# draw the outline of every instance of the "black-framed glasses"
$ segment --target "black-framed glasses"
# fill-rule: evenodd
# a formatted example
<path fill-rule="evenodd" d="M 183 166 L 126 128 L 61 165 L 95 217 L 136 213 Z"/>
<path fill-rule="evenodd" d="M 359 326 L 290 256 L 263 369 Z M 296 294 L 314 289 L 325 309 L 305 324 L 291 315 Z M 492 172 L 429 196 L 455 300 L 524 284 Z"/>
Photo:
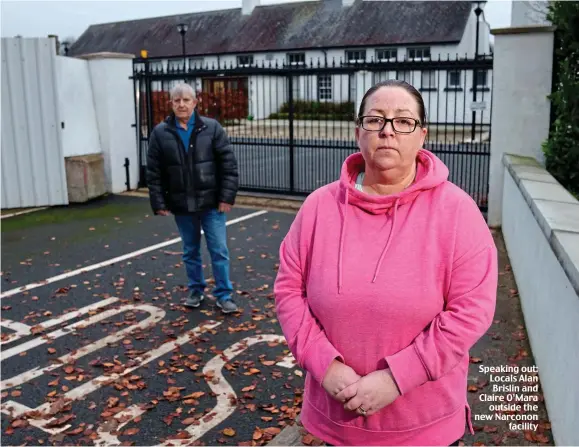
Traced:
<path fill-rule="evenodd" d="M 389 121 L 392 125 L 394 132 L 404 134 L 408 134 L 415 131 L 416 127 L 420 125 L 420 121 L 409 117 L 402 117 L 386 118 L 382 116 L 362 116 L 358 118 L 358 123 L 364 130 L 371 131 L 382 131 Z"/>

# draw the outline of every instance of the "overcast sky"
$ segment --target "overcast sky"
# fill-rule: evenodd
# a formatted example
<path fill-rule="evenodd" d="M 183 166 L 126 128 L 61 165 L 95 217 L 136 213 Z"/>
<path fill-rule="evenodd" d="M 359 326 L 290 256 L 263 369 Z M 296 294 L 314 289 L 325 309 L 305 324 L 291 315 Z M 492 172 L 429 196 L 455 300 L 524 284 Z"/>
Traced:
<path fill-rule="evenodd" d="M 182 0 L 164 1 L 154 0 L 114 1 L 110 0 L 90 1 L 21 0 L 13 1 L 2 0 L 0 4 L 1 12 L 1 37 L 12 37 L 18 35 L 25 37 L 45 37 L 50 34 L 56 34 L 62 40 L 72 37 L 78 38 L 91 24 L 95 24 L 143 18 L 220 9 L 241 8 L 241 0 Z M 493 29 L 510 26 L 511 0 L 490 0 L 485 6 L 485 17 Z M 261 0 L 261 4 L 287 3 L 295 0 Z"/>

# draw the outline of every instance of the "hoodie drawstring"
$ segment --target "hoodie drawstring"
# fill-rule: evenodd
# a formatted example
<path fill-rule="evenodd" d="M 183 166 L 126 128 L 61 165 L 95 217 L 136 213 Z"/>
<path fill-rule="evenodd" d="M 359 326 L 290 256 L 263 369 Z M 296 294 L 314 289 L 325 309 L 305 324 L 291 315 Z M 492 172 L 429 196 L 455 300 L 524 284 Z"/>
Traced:
<path fill-rule="evenodd" d="M 394 207 L 393 216 L 393 220 L 387 242 L 378 262 L 372 282 L 373 283 L 376 281 L 381 264 L 388 249 L 392 239 L 394 232 L 394 228 L 396 223 L 396 219 L 397 211 L 400 199 L 399 197 L 395 202 Z"/>
<path fill-rule="evenodd" d="M 338 261 L 338 294 L 341 294 L 343 274 L 342 273 L 342 261 L 344 242 L 347 226 L 347 220 L 349 204 L 349 192 L 346 188 L 345 195 L 344 220 L 340 237 Z M 393 219 L 388 239 L 377 264 L 372 282 L 373 283 L 376 281 L 382 262 L 391 243 L 394 232 L 398 207 L 400 202 L 400 198 L 397 198 L 394 204 Z"/>
<path fill-rule="evenodd" d="M 349 199 L 349 193 L 346 187 L 345 196 L 344 219 L 340 240 L 339 248 L 338 267 L 338 294 L 342 293 L 341 292 L 342 284 L 342 257 L 344 241 L 346 231 Z"/>

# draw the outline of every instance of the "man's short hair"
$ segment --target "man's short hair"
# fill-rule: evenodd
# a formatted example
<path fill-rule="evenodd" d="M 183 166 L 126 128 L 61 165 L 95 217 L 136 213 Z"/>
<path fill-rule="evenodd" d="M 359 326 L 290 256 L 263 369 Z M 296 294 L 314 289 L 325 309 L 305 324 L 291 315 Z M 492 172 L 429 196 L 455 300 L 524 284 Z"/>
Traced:
<path fill-rule="evenodd" d="M 170 94 L 170 100 L 181 97 L 189 95 L 193 98 L 194 98 L 195 100 L 196 96 L 194 89 L 189 84 L 185 83 L 180 83 L 171 89 Z"/>

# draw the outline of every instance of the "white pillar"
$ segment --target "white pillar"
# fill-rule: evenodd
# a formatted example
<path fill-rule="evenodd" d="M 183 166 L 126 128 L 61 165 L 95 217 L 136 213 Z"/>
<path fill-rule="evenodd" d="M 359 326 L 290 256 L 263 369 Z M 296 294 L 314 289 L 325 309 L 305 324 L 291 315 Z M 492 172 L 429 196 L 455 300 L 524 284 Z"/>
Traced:
<path fill-rule="evenodd" d="M 107 191 L 113 193 L 119 193 L 127 190 L 126 181 L 125 158 L 129 159 L 129 172 L 131 189 L 136 189 L 139 178 L 139 167 L 138 150 L 135 123 L 135 103 L 133 82 L 130 78 L 133 73 L 132 63 L 133 55 L 116 53 L 94 53 L 77 57 L 88 61 L 88 63 L 101 146 L 104 159 L 104 165 Z"/>
<path fill-rule="evenodd" d="M 372 81 L 373 77 L 373 72 L 363 70 L 355 73 L 356 92 L 355 115 L 357 118 L 360 105 L 365 94 L 368 89 L 373 85 Z"/>
<path fill-rule="evenodd" d="M 492 227 L 500 227 L 502 219 L 501 213 L 502 203 L 504 167 L 502 161 L 504 153 L 533 157 L 543 164 L 542 144 L 548 137 L 550 122 L 550 103 L 548 96 L 552 90 L 552 75 L 554 40 L 554 27 L 544 26 L 531 26 L 522 28 L 495 29 L 491 32 L 495 37 L 493 72 L 493 98 L 491 128 L 491 149 L 489 179 L 488 224 Z"/>

